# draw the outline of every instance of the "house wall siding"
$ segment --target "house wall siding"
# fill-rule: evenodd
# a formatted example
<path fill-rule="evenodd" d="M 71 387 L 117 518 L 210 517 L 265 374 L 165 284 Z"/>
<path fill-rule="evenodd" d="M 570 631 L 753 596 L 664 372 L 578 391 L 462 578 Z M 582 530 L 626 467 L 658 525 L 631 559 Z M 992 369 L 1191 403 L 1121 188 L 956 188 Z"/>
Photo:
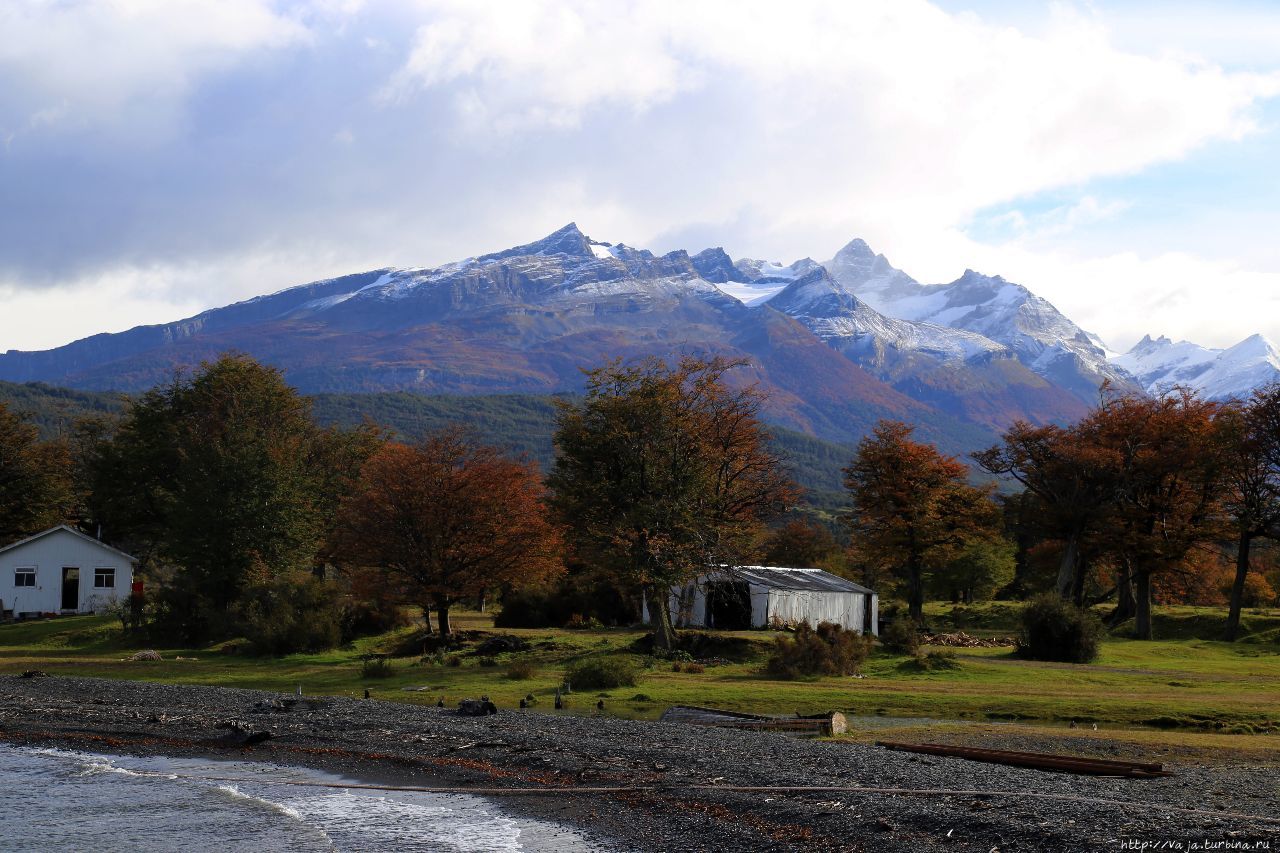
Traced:
<path fill-rule="evenodd" d="M 0 554 L 0 609 L 16 614 L 61 612 L 62 608 L 62 568 L 74 567 L 80 570 L 77 612 L 86 613 L 101 610 L 116 600 L 129 595 L 133 577 L 133 565 L 127 558 L 112 550 L 65 530 L 58 530 Z M 108 589 L 94 588 L 94 575 L 97 568 L 111 568 L 115 570 L 115 587 Z M 15 587 L 16 569 L 36 568 L 36 585 L 32 587 Z"/>

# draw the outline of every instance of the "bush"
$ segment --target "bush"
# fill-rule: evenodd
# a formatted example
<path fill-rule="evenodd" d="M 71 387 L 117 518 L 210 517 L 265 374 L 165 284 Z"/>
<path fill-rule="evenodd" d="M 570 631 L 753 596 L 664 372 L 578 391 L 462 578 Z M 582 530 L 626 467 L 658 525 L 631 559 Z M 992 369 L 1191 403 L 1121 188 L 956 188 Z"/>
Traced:
<path fill-rule="evenodd" d="M 895 619 L 886 626 L 882 628 L 879 639 L 883 646 L 891 652 L 913 656 L 919 655 L 921 643 L 920 633 L 915 623 L 908 618 L 904 616 Z"/>
<path fill-rule="evenodd" d="M 590 630 L 602 628 L 603 626 L 599 620 L 593 616 L 585 616 L 579 613 L 574 613 L 570 617 L 564 624 L 564 628 L 570 630 Z"/>
<path fill-rule="evenodd" d="M 639 668 L 631 657 L 611 656 L 594 656 L 583 659 L 573 664 L 566 673 L 566 679 L 574 689 L 608 689 L 626 686 L 636 686 L 639 675 Z"/>
<path fill-rule="evenodd" d="M 1080 663 L 1090 662 L 1097 657 L 1102 629 L 1100 621 L 1092 614 L 1084 611 L 1052 594 L 1044 594 L 1034 599 L 1024 607 L 1021 618 L 1022 626 L 1018 644 L 1018 655 L 1035 660 Z"/>
<path fill-rule="evenodd" d="M 517 659 L 509 662 L 506 669 L 506 678 L 513 680 L 527 680 L 536 676 L 536 668 L 532 660 L 526 659 Z"/>
<path fill-rule="evenodd" d="M 775 642 L 774 652 L 767 663 L 767 673 L 779 678 L 792 679 L 803 676 L 826 675 L 855 675 L 869 654 L 871 640 L 855 631 L 846 630 L 836 624 L 823 622 L 814 630 L 805 623 L 800 624 L 792 637 L 779 637 Z"/>
<path fill-rule="evenodd" d="M 366 655 L 362 659 L 361 677 L 365 679 L 378 679 L 390 677 L 395 673 L 390 660 L 380 655 Z"/>
<path fill-rule="evenodd" d="M 959 669 L 960 665 L 954 652 L 948 651 L 931 651 L 926 654 L 916 656 L 900 664 L 898 669 L 909 672 L 930 672 Z"/>
<path fill-rule="evenodd" d="M 340 627 L 343 643 L 361 637 L 378 635 L 412 624 L 412 620 L 405 609 L 396 604 L 371 600 L 351 600 L 342 609 L 340 620 Z"/>
<path fill-rule="evenodd" d="M 693 662 L 684 664 L 684 672 L 691 674 L 700 674 L 705 672 L 705 666 L 699 663 Z"/>
<path fill-rule="evenodd" d="M 338 645 L 341 640 L 341 611 L 337 592 L 331 584 L 304 571 L 270 578 L 246 587 L 240 599 L 231 609 L 239 633 L 248 639 L 256 653 L 277 655 L 324 650 Z"/>

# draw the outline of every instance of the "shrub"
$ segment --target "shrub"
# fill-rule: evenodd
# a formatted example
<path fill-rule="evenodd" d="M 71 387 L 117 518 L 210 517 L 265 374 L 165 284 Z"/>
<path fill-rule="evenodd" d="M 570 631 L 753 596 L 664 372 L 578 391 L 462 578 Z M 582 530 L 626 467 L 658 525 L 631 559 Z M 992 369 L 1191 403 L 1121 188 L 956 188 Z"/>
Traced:
<path fill-rule="evenodd" d="M 527 680 L 536 676 L 536 668 L 532 660 L 522 658 L 513 660 L 508 663 L 506 670 L 506 678 L 513 680 Z"/>
<path fill-rule="evenodd" d="M 362 659 L 361 677 L 365 679 L 378 679 L 393 676 L 394 670 L 391 661 L 382 655 L 366 655 Z"/>
<path fill-rule="evenodd" d="M 614 655 L 606 656 L 601 655 L 584 658 L 573 664 L 566 673 L 566 680 L 576 689 L 606 689 L 636 685 L 639 677 L 639 668 L 632 658 Z"/>
<path fill-rule="evenodd" d="M 1024 607 L 1021 618 L 1022 626 L 1018 644 L 1018 655 L 1036 660 L 1078 663 L 1086 663 L 1097 658 L 1102 630 L 1101 622 L 1092 614 L 1084 611 L 1052 594 L 1044 594 L 1034 599 Z"/>
<path fill-rule="evenodd" d="M 700 674 L 705 672 L 705 668 L 704 665 L 694 662 L 684 664 L 684 672 L 691 674 Z"/>
<path fill-rule="evenodd" d="M 880 641 L 885 648 L 892 652 L 914 656 L 919 654 L 921 643 L 920 633 L 915 623 L 904 616 L 895 619 L 882 629 L 880 635 Z"/>
<path fill-rule="evenodd" d="M 317 651 L 334 647 L 341 641 L 341 610 L 334 586 L 305 571 L 270 578 L 246 587 L 239 601 L 230 609 L 240 634 L 248 639 L 256 653 L 277 655 L 307 651 Z"/>
<path fill-rule="evenodd" d="M 405 609 L 393 603 L 370 600 L 351 600 L 342 608 L 340 620 L 341 637 L 344 642 L 361 637 L 384 634 L 394 629 L 408 626 L 412 621 Z"/>
<path fill-rule="evenodd" d="M 869 654 L 870 639 L 854 631 L 845 630 L 838 625 L 823 622 L 814 630 L 804 623 L 799 625 L 792 637 L 779 637 L 775 642 L 774 651 L 767 664 L 767 673 L 779 678 L 791 679 L 803 676 L 826 675 L 855 675 Z"/>
<path fill-rule="evenodd" d="M 900 670 L 912 672 L 930 672 L 959 669 L 960 665 L 954 652 L 948 651 L 931 651 L 926 654 L 916 656 L 898 665 Z"/>
<path fill-rule="evenodd" d="M 603 626 L 599 620 L 593 616 L 585 616 L 579 613 L 574 613 L 570 617 L 564 624 L 564 628 L 570 630 L 589 630 L 602 628 Z"/>
<path fill-rule="evenodd" d="M 479 666 L 489 668 L 497 666 L 497 661 L 491 657 L 481 657 L 479 660 Z"/>

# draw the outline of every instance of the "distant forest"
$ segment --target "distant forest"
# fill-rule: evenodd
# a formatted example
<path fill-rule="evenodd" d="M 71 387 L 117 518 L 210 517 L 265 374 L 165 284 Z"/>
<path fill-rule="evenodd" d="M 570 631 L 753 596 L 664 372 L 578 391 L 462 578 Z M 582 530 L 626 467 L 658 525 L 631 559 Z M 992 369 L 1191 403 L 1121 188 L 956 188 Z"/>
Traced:
<path fill-rule="evenodd" d="M 367 420 L 394 430 L 401 439 L 413 441 L 445 426 L 461 423 L 471 426 L 483 441 L 529 455 L 547 472 L 553 461 L 554 397 L 534 395 L 432 396 L 401 392 L 325 394 L 312 395 L 314 419 L 323 426 L 353 427 Z M 77 420 L 87 417 L 114 417 L 123 412 L 128 398 L 123 393 L 71 390 L 41 383 L 0 383 L 0 401 L 34 421 L 44 439 L 68 434 Z M 772 425 L 776 446 L 789 459 L 796 482 L 804 488 L 806 501 L 819 515 L 831 517 L 849 502 L 840 473 L 855 454 L 855 448 Z"/>

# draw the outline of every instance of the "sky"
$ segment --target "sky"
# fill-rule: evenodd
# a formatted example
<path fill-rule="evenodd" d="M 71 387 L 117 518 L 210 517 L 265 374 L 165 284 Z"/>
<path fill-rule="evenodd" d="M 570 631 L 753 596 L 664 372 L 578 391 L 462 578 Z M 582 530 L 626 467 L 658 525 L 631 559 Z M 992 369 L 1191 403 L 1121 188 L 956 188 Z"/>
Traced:
<path fill-rule="evenodd" d="M 946 283 L 970 268 L 1024 284 L 1121 352 L 1147 333 L 1226 347 L 1256 332 L 1280 339 L 1280 2 L 1128 0 L 1048 3 L 977 0 L 646 0 L 315 0 L 10 0 L 0 5 L 0 349 L 45 349 L 98 333 L 162 322 L 311 280 L 386 266 L 430 266 L 534 240 L 573 220 L 593 238 L 663 251 L 723 246 L 733 257 L 824 260 L 858 236 L 921 281 Z"/>

